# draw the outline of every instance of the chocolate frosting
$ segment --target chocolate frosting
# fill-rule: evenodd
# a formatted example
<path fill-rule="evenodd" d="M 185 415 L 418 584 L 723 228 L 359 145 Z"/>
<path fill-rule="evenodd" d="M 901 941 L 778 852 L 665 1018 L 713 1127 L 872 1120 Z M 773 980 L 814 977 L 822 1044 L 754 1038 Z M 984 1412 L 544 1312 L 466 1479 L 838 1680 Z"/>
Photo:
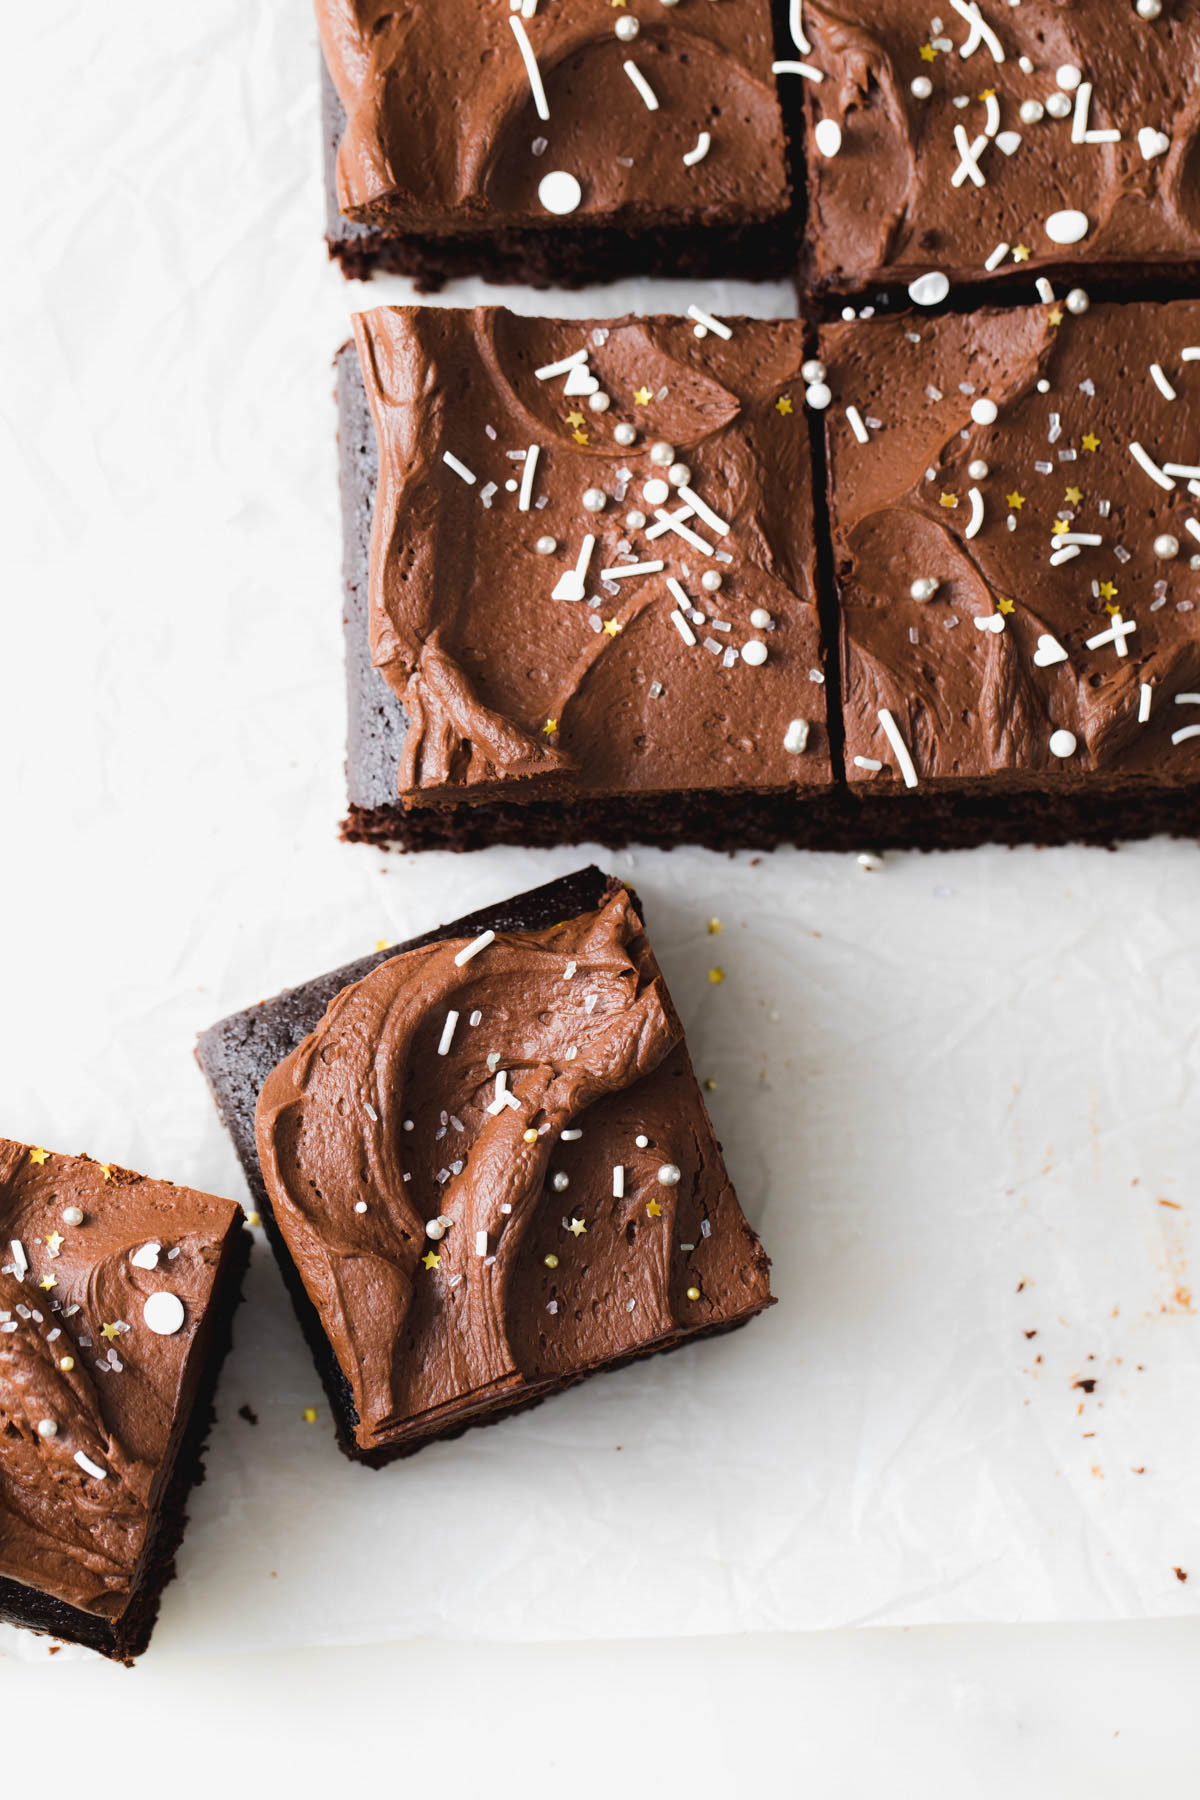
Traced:
<path fill-rule="evenodd" d="M 769 1303 L 766 1260 L 733 1195 L 683 1045 L 681 1029 L 627 893 L 616 888 L 599 908 L 545 930 L 500 934 L 467 958 L 468 939 L 445 939 L 398 954 L 340 993 L 315 1031 L 267 1077 L 257 1106 L 257 1148 L 275 1219 L 353 1393 L 360 1447 L 377 1448 L 456 1409 L 469 1410 Z M 657 1179 L 665 1163 L 680 1171 L 673 1186 Z"/>
<path fill-rule="evenodd" d="M 402 701 L 407 719 L 397 790 L 407 803 L 596 792 L 817 788 L 831 785 L 815 587 L 810 456 L 802 404 L 803 326 L 797 321 L 730 320 L 728 340 L 687 320 L 622 318 L 601 324 L 522 318 L 503 309 L 380 308 L 355 317 L 356 338 L 381 457 L 371 545 L 370 632 L 373 660 Z M 645 499 L 645 484 L 669 473 L 649 455 L 655 442 L 669 444 L 706 511 L 684 515 L 684 529 L 650 537 L 658 509 L 677 514 L 685 504 L 674 486 L 665 505 Z M 552 598 L 591 535 L 596 540 L 578 600 Z M 520 507 L 525 455 L 538 450 L 527 511 Z M 540 379 L 536 371 L 584 356 L 586 366 Z M 620 566 L 659 562 L 662 568 L 621 579 Z M 614 440 L 619 424 L 637 432 L 632 446 Z M 589 489 L 604 503 L 598 512 L 582 505 Z M 612 402 L 603 412 L 589 404 L 598 393 Z M 717 592 L 704 589 L 703 574 L 721 579 Z"/>
<path fill-rule="evenodd" d="M 233 1204 L 81 1157 L 64 1157 L 0 1138 L 0 1226 L 5 1262 L 0 1274 L 0 1574 L 102 1617 L 118 1619 L 130 1599 L 155 1508 L 201 1362 L 205 1311 L 226 1238 L 236 1230 L 241 1210 Z M 170 1335 L 158 1335 L 145 1323 L 145 1302 L 159 1292 L 173 1295 L 183 1304 L 183 1324 Z M 152 1241 L 162 1246 L 154 1268 L 135 1266 L 131 1258 Z M 83 1213 L 82 1223 L 63 1219 L 72 1207 Z"/>
<path fill-rule="evenodd" d="M 1194 783 L 1200 771 L 1200 735 L 1178 736 L 1200 721 L 1200 503 L 1182 475 L 1161 486 L 1134 457 L 1134 443 L 1156 464 L 1197 465 L 1200 442 L 1200 359 L 1200 302 L 1095 306 L 1077 316 L 1059 305 L 929 319 L 875 320 L 828 327 L 821 339 L 834 401 L 827 416 L 833 529 L 843 612 L 843 669 L 847 775 L 859 787 L 895 782 L 898 760 L 879 718 L 889 711 L 912 756 L 918 781 L 961 786 L 983 776 L 1007 785 L 1070 785 L 1084 778 Z M 859 442 L 844 411 L 852 405 L 867 422 L 868 442 Z M 913 599 L 912 583 L 936 581 L 931 600 Z M 996 406 L 995 422 L 977 422 L 971 408 Z M 1176 398 L 1168 400 L 1150 371 L 1154 363 Z M 1064 730 L 1077 741 L 1073 750 L 1051 737 Z"/>
<path fill-rule="evenodd" d="M 1167 265 L 1200 260 L 1200 0 L 1165 0 L 1158 19 L 1140 19 L 1132 0 L 1025 0 L 1017 7 L 980 0 L 977 12 L 1003 55 L 1002 62 L 954 0 L 941 11 L 941 33 L 931 33 L 927 0 L 810 0 L 803 13 L 820 82 L 806 83 L 811 262 L 819 280 L 851 287 L 939 270 L 959 281 L 1072 264 Z M 1056 242 L 1046 222 L 1067 209 L 1084 214 L 1087 230 L 1075 243 Z M 841 127 L 840 149 L 823 156 L 814 134 L 819 119 Z M 1051 98 L 1065 116 L 1022 121 L 1021 105 Z M 979 153 L 965 172 L 956 127 Z M 1080 131 L 1120 132 L 1119 142 L 1089 141 Z M 1059 86 L 1059 69 L 1079 71 L 1079 85 Z M 1086 118 L 1076 128 L 1076 104 L 1085 83 Z M 931 84 L 927 98 L 913 92 L 912 82 Z M 1007 246 L 990 270 L 985 266 L 1000 246 Z"/>
<path fill-rule="evenodd" d="M 771 218 L 786 211 L 788 195 L 783 129 L 774 79 L 771 10 L 768 0 L 652 9 L 631 43 L 615 36 L 617 22 L 635 17 L 632 7 L 615 12 L 600 0 L 543 0 L 532 17 L 517 16 L 539 68 L 549 119 L 538 115 L 508 0 L 437 0 L 436 4 L 396 5 L 393 0 L 317 0 L 316 11 L 325 59 L 348 119 L 337 162 L 338 204 L 348 217 L 389 232 L 490 232 L 533 223 L 542 231 L 587 219 L 647 230 L 662 218 L 695 220 L 697 227 Z M 550 170 L 574 175 L 583 191 L 580 205 L 565 219 L 545 210 L 538 187 Z M 659 103 L 651 111 L 625 71 L 633 61 Z M 712 145 L 699 162 L 683 163 L 705 131 Z"/>

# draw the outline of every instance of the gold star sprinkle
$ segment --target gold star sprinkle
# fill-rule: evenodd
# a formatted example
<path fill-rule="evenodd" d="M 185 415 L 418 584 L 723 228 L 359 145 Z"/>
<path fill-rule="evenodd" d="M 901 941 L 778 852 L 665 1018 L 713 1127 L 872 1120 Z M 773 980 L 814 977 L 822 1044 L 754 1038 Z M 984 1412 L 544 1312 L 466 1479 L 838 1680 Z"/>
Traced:
<path fill-rule="evenodd" d="M 1094 434 L 1089 432 L 1082 437 L 1081 442 L 1081 446 L 1086 452 L 1093 453 L 1099 449 L 1100 441 L 1098 437 Z"/>
<path fill-rule="evenodd" d="M 649 405 L 651 398 L 651 391 L 643 385 L 635 391 L 634 398 L 635 404 L 641 407 L 645 407 Z"/>
<path fill-rule="evenodd" d="M 996 602 L 997 610 L 1000 614 L 1007 616 L 1012 614 L 1015 610 L 1015 603 L 1010 599 L 1002 597 L 998 597 Z"/>
<path fill-rule="evenodd" d="M 103 1163 L 100 1167 L 103 1178 L 106 1182 L 112 1179 L 112 1170 L 110 1165 Z"/>
<path fill-rule="evenodd" d="M 956 493 L 943 491 L 940 497 L 940 503 L 942 507 L 950 509 L 957 508 L 959 501 Z"/>
<path fill-rule="evenodd" d="M 119 1334 L 116 1324 L 106 1323 L 101 1326 L 101 1335 L 109 1342 L 113 1341 Z"/>
<path fill-rule="evenodd" d="M 1009 508 L 1014 511 L 1018 511 L 1022 509 L 1025 503 L 1025 497 L 1018 491 L 1014 491 L 1006 495 L 1006 502 Z"/>
<path fill-rule="evenodd" d="M 1100 583 L 1098 591 L 1101 598 L 1107 602 L 1115 599 L 1118 593 L 1118 589 L 1115 584 L 1110 581 L 1106 580 Z"/>
<path fill-rule="evenodd" d="M 385 937 L 375 941 L 374 949 L 377 953 L 382 951 L 388 947 L 388 941 Z"/>
<path fill-rule="evenodd" d="M 559 721 L 557 717 L 547 719 L 542 728 L 543 735 L 551 735 L 557 731 L 559 726 Z"/>
<path fill-rule="evenodd" d="M 1030 248 L 1022 244 L 1019 244 L 1014 247 L 1012 254 L 1013 261 L 1017 263 L 1023 263 L 1029 260 L 1031 253 Z"/>
<path fill-rule="evenodd" d="M 980 101 L 985 101 L 996 96 L 996 90 L 992 87 L 981 91 L 979 97 Z"/>
<path fill-rule="evenodd" d="M 421 1260 L 426 1270 L 430 1271 L 440 1265 L 440 1256 L 430 1250 L 426 1254 Z"/>
<path fill-rule="evenodd" d="M 708 979 L 710 984 L 717 985 L 721 983 L 725 980 L 725 971 L 720 966 L 716 966 L 709 969 L 708 974 Z"/>
<path fill-rule="evenodd" d="M 789 396 L 781 395 L 775 403 L 777 412 L 784 417 L 793 414 L 793 403 Z"/>
<path fill-rule="evenodd" d="M 247 1216 L 247 1222 L 250 1227 L 257 1228 L 261 1223 L 261 1219 L 260 1214 L 256 1211 L 252 1211 Z"/>
<path fill-rule="evenodd" d="M 1057 535 L 1069 532 L 1070 527 L 1069 521 L 1059 518 L 1054 521 L 1052 529 L 1053 533 Z"/>
<path fill-rule="evenodd" d="M 919 54 L 922 60 L 928 63 L 932 62 L 936 59 L 937 51 L 931 43 L 926 43 L 920 47 Z"/>
<path fill-rule="evenodd" d="M 720 935 L 723 930 L 723 926 L 722 921 L 718 918 L 714 917 L 709 919 L 707 926 L 707 930 L 708 934 L 713 936 Z"/>
<path fill-rule="evenodd" d="M 582 413 L 576 410 L 569 413 L 566 417 L 566 422 L 572 426 L 579 427 L 583 425 L 585 421 Z"/>
<path fill-rule="evenodd" d="M 29 1157 L 31 1162 L 38 1166 L 44 1165 L 47 1159 L 48 1152 L 43 1147 L 31 1147 L 29 1151 Z"/>
<path fill-rule="evenodd" d="M 1059 307 L 1053 307 L 1048 314 L 1048 320 L 1050 324 L 1057 327 L 1062 324 L 1064 315 Z"/>
<path fill-rule="evenodd" d="M 603 627 L 603 632 L 611 638 L 616 636 L 622 628 L 618 620 L 614 617 L 605 621 Z"/>
<path fill-rule="evenodd" d="M 58 1258 L 65 1239 L 63 1235 L 55 1231 L 48 1236 L 45 1240 L 52 1258 Z"/>
<path fill-rule="evenodd" d="M 317 1419 L 317 1409 L 313 1407 L 305 1407 L 302 1412 L 302 1418 L 304 1422 L 311 1425 L 316 1423 Z"/>
<path fill-rule="evenodd" d="M 57 1286 L 57 1280 L 53 1276 L 47 1275 L 41 1279 L 38 1285 L 44 1291 L 49 1291 L 53 1289 Z"/>
<path fill-rule="evenodd" d="M 576 444 L 580 446 L 587 446 L 590 440 L 588 433 L 577 427 L 572 433 L 573 438 Z"/>
<path fill-rule="evenodd" d="M 587 1229 L 585 1221 L 579 1217 L 573 1217 L 568 1227 L 571 1234 L 577 1237 L 585 1233 Z"/>
<path fill-rule="evenodd" d="M 610 0 L 610 5 L 613 7 L 625 7 L 627 4 L 627 0 Z"/>
<path fill-rule="evenodd" d="M 1080 504 L 1083 498 L 1082 493 L 1077 487 L 1072 486 L 1067 488 L 1064 498 L 1066 504 L 1076 506 Z"/>
<path fill-rule="evenodd" d="M 660 1204 L 655 1200 L 651 1200 L 647 1205 L 646 1210 L 648 1216 L 653 1218 L 662 1216 L 662 1209 Z"/>

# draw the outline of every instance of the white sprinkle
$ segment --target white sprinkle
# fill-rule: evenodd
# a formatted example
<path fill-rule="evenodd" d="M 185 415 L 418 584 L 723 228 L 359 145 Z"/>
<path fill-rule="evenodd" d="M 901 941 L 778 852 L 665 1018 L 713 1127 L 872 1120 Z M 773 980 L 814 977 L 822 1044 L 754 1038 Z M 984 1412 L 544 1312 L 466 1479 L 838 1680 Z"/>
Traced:
<path fill-rule="evenodd" d="M 515 35 L 526 70 L 536 111 L 540 119 L 547 122 L 550 116 L 546 97 L 535 55 L 523 25 L 517 16 L 511 14 L 509 21 Z"/>
<path fill-rule="evenodd" d="M 845 410 L 847 420 L 858 442 L 866 444 L 869 440 L 869 435 L 858 409 L 852 405 L 848 405 Z"/>
<path fill-rule="evenodd" d="M 968 22 L 970 29 L 968 37 L 959 50 L 960 57 L 966 59 L 977 49 L 980 43 L 984 43 L 995 61 L 1001 64 L 1005 59 L 1005 53 L 1002 45 L 994 30 L 982 18 L 977 0 L 950 0 L 951 7 Z"/>
<path fill-rule="evenodd" d="M 789 31 L 793 42 L 800 51 L 806 54 L 811 53 L 812 47 L 804 32 L 802 20 L 803 0 L 789 0 Z"/>
<path fill-rule="evenodd" d="M 634 577 L 661 572 L 665 565 L 659 560 L 609 567 L 600 571 L 600 581 L 617 581 L 629 577 Z"/>
<path fill-rule="evenodd" d="M 681 1178 L 681 1172 L 678 1166 L 671 1163 L 665 1163 L 658 1168 L 656 1178 L 659 1184 L 667 1187 L 679 1185 Z"/>
<path fill-rule="evenodd" d="M 915 304 L 926 306 L 933 306 L 941 303 L 949 293 L 950 285 L 948 277 L 942 271 L 930 271 L 914 280 L 908 287 L 908 294 Z"/>
<path fill-rule="evenodd" d="M 650 85 L 632 60 L 626 60 L 623 64 L 624 70 L 643 100 L 648 110 L 655 111 L 659 108 L 658 99 Z"/>
<path fill-rule="evenodd" d="M 437 1054 L 445 1056 L 449 1051 L 460 1014 L 454 1010 L 448 1010 L 439 1042 Z"/>
<path fill-rule="evenodd" d="M 523 468 L 518 504 L 518 509 L 523 512 L 529 510 L 532 496 L 533 483 L 539 455 L 539 446 L 533 443 L 527 451 Z"/>
<path fill-rule="evenodd" d="M 1021 146 L 1022 140 L 1021 134 L 1014 130 L 999 132 L 995 139 L 996 146 L 1007 157 L 1013 156 Z"/>
<path fill-rule="evenodd" d="M 855 766 L 870 772 L 878 772 L 885 766 L 876 759 L 856 755 L 853 759 Z"/>
<path fill-rule="evenodd" d="M 668 513 L 662 508 L 655 508 L 655 516 L 658 523 L 646 531 L 647 540 L 653 540 L 671 530 L 703 553 L 711 555 L 715 546 L 685 525 L 683 521 L 695 515 L 695 508 L 686 506 L 673 513 Z"/>
<path fill-rule="evenodd" d="M 1051 214 L 1045 221 L 1044 229 L 1051 242 L 1061 245 L 1070 245 L 1081 241 L 1088 233 L 1090 225 L 1087 215 L 1077 209 L 1064 209 Z"/>
<path fill-rule="evenodd" d="M 796 755 L 803 753 L 807 747 L 810 729 L 809 722 L 802 719 L 793 719 L 789 724 L 783 740 L 783 747 L 786 753 Z"/>
<path fill-rule="evenodd" d="M 475 1241 L 475 1248 L 477 1256 L 484 1259 L 488 1253 L 488 1234 L 485 1229 L 477 1230 Z"/>
<path fill-rule="evenodd" d="M 984 518 L 984 504 L 982 495 L 978 487 L 972 487 L 969 491 L 969 495 L 971 510 L 971 515 L 963 535 L 969 540 L 976 536 L 982 526 Z"/>
<path fill-rule="evenodd" d="M 988 271 L 993 271 L 1003 262 L 1011 247 L 1007 241 L 1000 241 L 985 261 L 984 266 Z"/>
<path fill-rule="evenodd" d="M 1066 759 L 1073 755 L 1077 747 L 1077 739 L 1073 733 L 1065 729 L 1057 729 L 1050 737 L 1048 747 L 1051 755 L 1058 759 Z"/>
<path fill-rule="evenodd" d="M 1076 93 L 1071 136 L 1074 143 L 1081 143 L 1085 141 L 1088 131 L 1088 122 L 1093 88 L 1091 82 L 1080 82 L 1079 71 L 1075 70 Z"/>
<path fill-rule="evenodd" d="M 986 111 L 985 134 L 988 138 L 996 138 L 999 130 L 1000 120 L 1000 108 L 998 99 L 994 93 L 989 92 L 985 96 L 985 107 Z"/>
<path fill-rule="evenodd" d="M 17 1272 L 19 1277 L 23 1277 L 29 1268 L 29 1264 L 23 1244 L 18 1240 L 10 1240 L 10 1249 Z"/>
<path fill-rule="evenodd" d="M 1071 545 L 1054 552 L 1049 558 L 1049 566 L 1056 567 L 1079 556 L 1081 552 L 1078 546 Z"/>
<path fill-rule="evenodd" d="M 86 1473 L 99 1480 L 107 1479 L 107 1471 L 100 1467 L 94 1462 L 82 1451 L 77 1451 L 74 1455 L 74 1461 Z"/>
<path fill-rule="evenodd" d="M 619 1164 L 613 1166 L 612 1179 L 612 1189 L 613 1197 L 623 1198 L 625 1190 L 624 1183 L 624 1166 Z"/>
<path fill-rule="evenodd" d="M 1038 277 L 1035 283 L 1035 287 L 1039 298 L 1044 304 L 1050 304 L 1055 298 L 1053 287 L 1049 280 L 1044 277 Z"/>
<path fill-rule="evenodd" d="M 820 84 L 824 78 L 823 73 L 812 65 L 801 61 L 773 61 L 772 68 L 772 74 L 797 74 Z"/>
<path fill-rule="evenodd" d="M 842 144 L 842 129 L 834 118 L 824 117 L 817 121 L 814 130 L 814 137 L 817 150 L 827 158 L 835 157 L 840 151 Z"/>
<path fill-rule="evenodd" d="M 152 1241 L 145 1244 L 131 1255 L 130 1260 L 131 1266 L 143 1269 L 152 1270 L 156 1269 L 162 1249 L 161 1242 Z"/>
<path fill-rule="evenodd" d="M 695 305 L 690 305 L 687 309 L 688 316 L 725 340 L 731 339 L 733 334 L 730 327 Z"/>
<path fill-rule="evenodd" d="M 889 709 L 879 709 L 878 714 L 879 721 L 890 742 L 906 786 L 911 789 L 917 787 L 918 779 L 914 764 L 907 746 Z"/>
<path fill-rule="evenodd" d="M 689 152 L 684 154 L 682 160 L 687 167 L 695 166 L 705 158 L 711 146 L 711 135 L 705 131 L 700 131 L 695 147 Z"/>
<path fill-rule="evenodd" d="M 1176 485 L 1175 481 L 1164 473 L 1147 453 L 1139 442 L 1134 441 L 1129 444 L 1129 452 L 1146 474 L 1162 488 L 1169 491 L 1174 489 Z"/>
<path fill-rule="evenodd" d="M 679 610 L 671 611 L 670 618 L 686 645 L 694 647 L 697 641 L 695 636 L 683 615 Z"/>
<path fill-rule="evenodd" d="M 1195 483 L 1200 477 L 1200 465 L 1185 465 L 1168 462 L 1163 465 L 1164 473 L 1184 479 L 1189 481 L 1189 491 L 1196 492 Z"/>
<path fill-rule="evenodd" d="M 768 650 L 766 644 L 757 639 L 750 639 L 741 648 L 741 658 L 747 665 L 756 667 L 764 665 L 768 658 Z"/>
<path fill-rule="evenodd" d="M 1051 539 L 1052 548 L 1057 549 L 1064 545 L 1073 544 L 1087 546 L 1099 546 L 1104 542 L 1100 534 L 1067 532 L 1053 535 Z"/>
<path fill-rule="evenodd" d="M 954 127 L 954 138 L 961 160 L 951 176 L 952 187 L 959 188 L 968 177 L 975 186 L 981 188 L 986 185 L 986 180 L 978 165 L 978 157 L 987 146 L 988 138 L 981 134 L 973 140 L 969 140 L 963 127 L 957 123 Z"/>
<path fill-rule="evenodd" d="M 443 461 L 469 485 L 474 485 L 477 479 L 475 475 L 469 468 L 450 452 L 443 452 Z"/>
<path fill-rule="evenodd" d="M 718 514 L 687 484 L 682 484 L 677 490 L 680 498 L 685 501 L 704 522 L 720 537 L 728 535 L 731 525 Z"/>
<path fill-rule="evenodd" d="M 1144 723 L 1150 719 L 1153 689 L 1151 683 L 1143 682 L 1140 688 L 1140 695 L 1138 715 L 1138 723 Z"/>
<path fill-rule="evenodd" d="M 1177 745 L 1192 739 L 1200 738 L 1200 724 L 1192 724 L 1175 731 L 1172 735 L 1172 744 Z"/>
<path fill-rule="evenodd" d="M 175 1294 L 163 1290 L 151 1294 L 144 1303 L 143 1318 L 148 1329 L 157 1335 L 168 1336 L 173 1335 L 181 1329 L 185 1321 L 185 1311 L 183 1303 Z"/>
<path fill-rule="evenodd" d="M 1160 364 L 1156 362 L 1150 365 L 1150 374 L 1159 390 L 1168 401 L 1174 401 L 1177 397 L 1176 391 L 1166 376 Z"/>
<path fill-rule="evenodd" d="M 1123 657 L 1128 654 L 1124 639 L 1136 630 L 1136 623 L 1123 621 L 1121 614 L 1117 613 L 1112 618 L 1110 628 L 1086 640 L 1087 648 L 1095 649 L 1111 643 L 1119 656 Z"/>
<path fill-rule="evenodd" d="M 1180 352 L 1180 360 L 1186 363 L 1200 361 L 1200 346 L 1192 346 L 1190 347 L 1184 347 Z"/>
<path fill-rule="evenodd" d="M 1189 705 L 1200 706 L 1200 692 L 1180 692 L 1175 697 L 1175 703 L 1179 705 Z"/>
<path fill-rule="evenodd" d="M 587 362 L 589 355 L 587 348 L 583 348 L 556 362 L 538 368 L 535 372 L 535 378 L 542 381 L 567 373 L 571 369 Z"/>
<path fill-rule="evenodd" d="M 495 941 L 495 931 L 490 929 L 485 931 L 469 943 L 454 957 L 455 966 L 462 966 L 473 958 Z M 472 1021 L 477 1023 L 477 1016 L 473 1013 Z"/>
<path fill-rule="evenodd" d="M 575 568 L 564 572 L 552 592 L 552 598 L 561 601 L 582 601 L 585 593 L 585 579 L 596 542 L 595 535 L 588 534 L 584 538 Z"/>

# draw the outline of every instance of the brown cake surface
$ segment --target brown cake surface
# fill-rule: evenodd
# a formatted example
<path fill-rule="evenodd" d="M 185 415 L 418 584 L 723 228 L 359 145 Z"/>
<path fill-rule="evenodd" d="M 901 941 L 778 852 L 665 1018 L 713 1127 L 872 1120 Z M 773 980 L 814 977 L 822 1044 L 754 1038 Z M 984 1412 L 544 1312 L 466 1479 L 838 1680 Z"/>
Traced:
<path fill-rule="evenodd" d="M 938 272 L 957 282 L 1053 268 L 1102 269 L 1143 282 L 1150 270 L 1200 273 L 1200 149 L 1200 0 L 1165 0 L 1145 18 L 1131 0 L 1096 5 L 1087 0 L 948 0 L 934 8 L 920 0 L 809 0 L 802 11 L 814 68 L 824 79 L 805 82 L 808 265 L 819 284 L 850 289 Z"/>
<path fill-rule="evenodd" d="M 766 1257 L 736 1202 L 691 1068 L 679 1024 L 628 893 L 610 882 L 594 906 L 548 926 L 437 938 L 387 958 L 337 995 L 314 1030 L 264 1079 L 257 1105 L 257 1151 L 273 1222 L 349 1387 L 354 1444 L 367 1454 L 398 1448 L 536 1397 L 596 1368 L 743 1320 L 770 1303 Z"/>
<path fill-rule="evenodd" d="M 834 400 L 827 415 L 830 498 L 842 618 L 843 705 L 847 778 L 862 795 L 971 789 L 993 794 L 1022 789 L 1045 795 L 1178 794 L 1178 820 L 1195 820 L 1200 740 L 1200 301 L 1098 306 L 1074 314 L 1060 303 L 973 315 L 862 321 L 825 328 L 821 344 Z"/>
<path fill-rule="evenodd" d="M 137 1653 L 150 1629 L 141 1591 L 152 1581 L 154 1596 L 170 1568 L 152 1555 L 162 1509 L 199 1388 L 213 1372 L 213 1351 L 223 1347 L 224 1315 L 215 1330 L 208 1316 L 215 1296 L 244 1252 L 240 1208 L 227 1201 L 92 1161 L 0 1139 L 0 1234 L 7 1256 L 0 1274 L 0 1617 L 59 1630 L 118 1656 Z M 95 1620 L 95 1633 L 71 1628 L 81 1613 Z M 132 1635 L 122 1627 L 131 1606 L 140 1614 Z M 174 1550 L 182 1517 L 167 1521 Z M 62 1605 L 47 1616 L 40 1608 L 45 1599 Z M 221 1294 L 222 1315 L 233 1296 Z"/>
<path fill-rule="evenodd" d="M 810 452 L 802 405 L 803 326 L 737 319 L 699 337 L 692 319 L 619 319 L 598 324 L 522 318 L 501 309 L 382 308 L 355 318 L 356 337 L 379 450 L 370 561 L 368 632 L 373 661 L 405 711 L 395 793 L 409 807 L 721 791 L 819 793 L 831 786 L 816 598 Z"/>

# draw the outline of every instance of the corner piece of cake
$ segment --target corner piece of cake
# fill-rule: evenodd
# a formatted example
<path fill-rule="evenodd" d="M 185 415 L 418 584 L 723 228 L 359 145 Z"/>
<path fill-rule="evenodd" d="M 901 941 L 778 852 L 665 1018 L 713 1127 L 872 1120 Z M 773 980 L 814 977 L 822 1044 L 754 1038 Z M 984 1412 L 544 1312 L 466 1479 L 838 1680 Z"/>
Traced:
<path fill-rule="evenodd" d="M 339 357 L 340 446 L 345 543 L 345 616 L 349 709 L 349 838 L 414 847 L 472 848 L 489 842 L 694 842 L 720 849 L 828 841 L 835 799 L 826 718 L 810 444 L 803 400 L 806 328 L 799 320 L 717 319 L 696 307 L 693 317 L 567 321 L 522 317 L 502 309 L 379 308 L 355 318 L 356 345 Z"/>
<path fill-rule="evenodd" d="M 235 1015 L 203 1035 L 197 1054 L 240 1156 L 329 1395 L 343 1451 L 375 1466 L 539 1400 L 590 1374 L 745 1322 L 770 1304 L 768 1261 L 731 1188 L 675 1014 L 630 893 L 589 868 Z"/>
<path fill-rule="evenodd" d="M 202 1456 L 217 1378 L 227 1347 L 251 1242 L 236 1204 L 109 1165 L 0 1138 L 0 1239 L 6 1248 L 0 1275 L 0 1620 L 81 1644 L 126 1664 L 146 1648 L 183 1531 L 188 1490 L 203 1478 Z"/>

